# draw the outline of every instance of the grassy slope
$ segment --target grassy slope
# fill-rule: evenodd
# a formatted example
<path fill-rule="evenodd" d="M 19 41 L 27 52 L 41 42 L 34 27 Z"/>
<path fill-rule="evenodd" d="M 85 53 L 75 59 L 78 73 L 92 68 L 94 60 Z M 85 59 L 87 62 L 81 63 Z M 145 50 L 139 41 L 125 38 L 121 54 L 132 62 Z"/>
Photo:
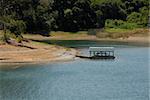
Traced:
<path fill-rule="evenodd" d="M 149 35 L 149 29 L 145 28 L 129 29 L 121 29 L 117 28 L 119 29 L 109 28 L 105 28 L 105 29 L 101 31 L 102 30 L 96 30 L 84 31 L 80 31 L 75 33 L 65 32 L 52 32 L 51 35 L 52 37 L 56 37 L 60 38 L 58 37 L 71 39 L 78 38 L 82 38 L 86 37 L 85 38 L 90 36 L 91 35 L 95 35 L 99 38 L 109 38 L 114 39 L 121 38 L 136 37 L 144 37 Z"/>
<path fill-rule="evenodd" d="M 148 36 L 149 34 L 149 29 L 144 28 L 146 29 L 143 28 L 135 29 L 130 30 L 132 29 L 117 29 L 111 28 L 107 28 L 105 29 L 101 32 L 99 32 L 97 33 L 97 37 L 102 38 L 127 38 L 133 36 Z"/>
<path fill-rule="evenodd" d="M 107 38 L 114 39 L 121 38 L 125 39 L 123 38 L 134 37 L 145 37 L 149 36 L 149 29 L 144 28 L 138 29 L 134 29 L 130 30 L 128 29 L 119 29 L 109 28 L 105 28 L 105 29 L 101 31 L 102 30 L 97 29 L 99 30 L 82 31 L 76 32 L 75 33 L 69 32 L 59 32 L 61 31 L 55 32 L 51 32 L 50 35 L 52 37 L 44 37 L 40 35 L 28 34 L 26 34 L 22 35 L 26 38 L 36 40 L 51 39 L 57 40 L 58 38 L 58 40 L 60 39 L 64 40 L 62 39 L 66 40 L 64 39 L 69 40 L 84 40 L 89 39 L 87 40 L 101 38 L 105 39 L 105 38 L 109 39 Z M 0 39 L 2 36 L 2 31 L 0 31 Z M 1 39 L 0 42 L 1 43 L 2 43 Z"/>

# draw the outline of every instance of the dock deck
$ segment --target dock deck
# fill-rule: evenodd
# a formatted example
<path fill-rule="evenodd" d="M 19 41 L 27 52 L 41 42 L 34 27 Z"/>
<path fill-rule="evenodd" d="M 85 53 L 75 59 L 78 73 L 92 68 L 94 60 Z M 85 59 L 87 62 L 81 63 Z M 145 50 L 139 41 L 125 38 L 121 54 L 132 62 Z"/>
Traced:
<path fill-rule="evenodd" d="M 91 47 L 90 46 L 89 51 L 90 56 L 78 55 L 75 56 L 78 57 L 88 59 L 115 59 L 114 52 L 114 47 Z"/>

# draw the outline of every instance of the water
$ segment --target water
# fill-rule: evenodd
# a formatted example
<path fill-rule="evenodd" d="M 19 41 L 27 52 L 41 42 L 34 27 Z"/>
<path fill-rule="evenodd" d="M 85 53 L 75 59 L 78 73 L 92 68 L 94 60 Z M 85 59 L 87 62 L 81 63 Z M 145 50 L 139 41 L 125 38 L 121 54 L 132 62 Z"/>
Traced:
<path fill-rule="evenodd" d="M 78 41 L 71 44 L 63 43 L 63 45 L 75 47 L 79 47 L 80 51 L 86 54 L 88 53 L 87 47 L 92 45 L 103 46 L 103 45 L 112 46 L 116 47 L 116 60 L 94 60 L 76 59 L 75 61 L 69 62 L 54 63 L 48 64 L 42 65 L 44 64 L 38 65 L 25 65 L 19 69 L 13 70 L 0 70 L 0 100 L 148 100 L 149 91 L 148 74 L 149 70 L 148 66 L 149 62 L 148 57 L 148 47 L 145 47 L 122 44 L 113 44 L 105 43 L 107 44 L 102 44 L 98 42 L 84 42 L 82 41 L 80 45 Z"/>

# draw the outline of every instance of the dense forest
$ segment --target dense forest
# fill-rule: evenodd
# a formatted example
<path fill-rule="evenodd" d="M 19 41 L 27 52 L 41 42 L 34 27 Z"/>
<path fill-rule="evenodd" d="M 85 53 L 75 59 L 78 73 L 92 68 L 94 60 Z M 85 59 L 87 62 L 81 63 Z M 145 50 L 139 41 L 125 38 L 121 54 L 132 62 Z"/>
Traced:
<path fill-rule="evenodd" d="M 141 27 L 146 27 L 148 24 L 149 4 L 149 0 L 0 0 L 0 28 L 8 32 L 12 33 L 17 37 L 19 37 L 21 33 L 28 32 L 30 33 L 35 32 L 40 32 L 44 34 L 44 33 L 52 31 L 63 31 L 76 32 L 82 30 L 94 29 L 106 27 L 117 28 L 125 28 L 129 29 Z"/>

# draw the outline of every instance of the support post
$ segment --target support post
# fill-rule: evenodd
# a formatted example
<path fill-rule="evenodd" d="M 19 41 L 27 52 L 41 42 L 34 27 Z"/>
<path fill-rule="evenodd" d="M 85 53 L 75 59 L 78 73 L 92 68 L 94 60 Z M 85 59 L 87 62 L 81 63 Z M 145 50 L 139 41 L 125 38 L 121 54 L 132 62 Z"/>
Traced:
<path fill-rule="evenodd" d="M 91 56 L 91 52 L 89 51 L 90 56 Z"/>

